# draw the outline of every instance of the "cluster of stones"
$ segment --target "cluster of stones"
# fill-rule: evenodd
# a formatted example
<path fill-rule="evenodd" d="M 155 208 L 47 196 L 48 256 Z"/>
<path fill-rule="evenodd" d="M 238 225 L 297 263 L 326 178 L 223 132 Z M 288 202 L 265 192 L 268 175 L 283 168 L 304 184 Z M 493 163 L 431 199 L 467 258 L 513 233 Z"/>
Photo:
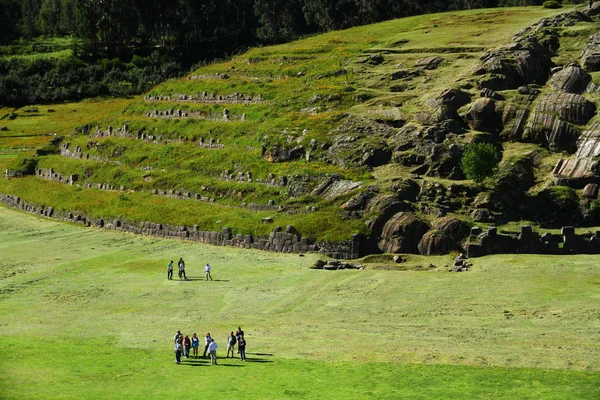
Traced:
<path fill-rule="evenodd" d="M 45 169 L 47 168 L 40 168 L 35 170 L 35 175 L 43 179 L 50 180 L 65 184 L 72 185 L 78 180 L 78 176 L 74 174 L 70 175 L 63 175 L 55 172 L 53 168 Z"/>
<path fill-rule="evenodd" d="M 134 134 L 129 132 L 127 123 L 122 127 L 115 130 L 110 125 L 104 132 L 100 127 L 96 127 L 95 131 L 87 136 L 91 138 L 100 138 L 114 136 L 129 138 L 132 138 L 155 144 L 164 143 L 179 143 L 183 142 L 182 136 L 177 139 L 167 139 L 160 135 L 151 135 L 138 131 Z M 207 140 L 202 136 L 197 143 L 198 146 L 204 148 L 224 148 L 226 145 L 221 144 L 220 139 L 216 139 L 211 138 Z"/>
<path fill-rule="evenodd" d="M 60 151 L 60 155 L 67 158 L 78 159 L 99 161 L 104 162 L 109 160 L 105 157 L 93 156 L 88 153 L 84 153 L 78 144 L 73 151 L 70 147 L 70 143 L 62 143 Z M 120 166 L 122 163 L 118 161 L 114 161 L 112 162 Z"/>
<path fill-rule="evenodd" d="M 224 109 L 222 114 L 213 114 L 210 112 L 201 111 L 189 112 L 182 111 L 181 109 L 170 109 L 166 110 L 157 110 L 144 114 L 148 117 L 156 119 L 180 119 L 191 118 L 215 121 L 230 121 L 234 120 L 241 121 L 246 121 L 246 114 L 236 115 L 230 114 L 229 109 Z"/>
<path fill-rule="evenodd" d="M 563 227 L 560 234 L 545 233 L 541 235 L 533 231 L 530 225 L 521 226 L 520 235 L 506 235 L 498 234 L 496 227 L 491 227 L 484 233 L 479 227 L 472 227 L 469 240 L 476 243 L 469 243 L 467 251 L 469 257 L 476 257 L 493 254 L 600 254 L 600 231 L 596 231 L 590 238 L 575 233 L 575 228 L 570 226 Z"/>
<path fill-rule="evenodd" d="M 125 191 L 125 187 L 124 186 L 120 186 L 118 187 L 114 185 L 109 184 L 97 183 L 84 183 L 82 186 L 87 189 L 90 188 L 96 188 L 102 190 L 109 190 L 113 191 L 114 190 Z"/>
<path fill-rule="evenodd" d="M 219 95 L 211 93 L 203 92 L 200 94 L 193 95 L 187 94 L 161 95 L 148 95 L 143 98 L 147 101 L 161 101 L 180 102 L 218 104 L 242 104 L 246 105 L 253 104 L 260 104 L 265 103 L 265 101 L 260 94 L 256 96 L 251 96 L 240 93 L 235 93 L 228 95 Z"/>
<path fill-rule="evenodd" d="M 314 244 L 309 238 L 301 237 L 292 226 L 283 227 L 275 227 L 268 237 L 255 237 L 251 235 L 233 234 L 230 228 L 223 228 L 220 232 L 212 231 L 201 231 L 196 224 L 192 227 L 171 225 L 149 222 L 135 222 L 118 219 L 94 218 L 78 212 L 58 211 L 53 208 L 23 201 L 19 197 L 0 193 L 0 202 L 14 208 L 35 214 L 88 226 L 139 234 L 168 238 L 173 238 L 221 246 L 228 246 L 277 252 L 293 253 L 316 252 L 343 259 L 349 259 L 358 257 L 359 237 L 347 242 L 345 248 L 343 243 L 326 243 Z"/>
<path fill-rule="evenodd" d="M 109 125 L 106 130 L 103 131 L 100 127 L 96 126 L 95 131 L 87 136 L 91 138 L 98 138 L 114 136 L 130 138 L 136 138 L 140 139 L 140 135 L 139 131 L 136 135 L 131 134 L 128 130 L 128 125 L 124 124 L 121 128 L 114 130 L 112 126 Z"/>
<path fill-rule="evenodd" d="M 229 77 L 230 76 L 224 73 L 220 74 L 221 73 L 216 73 L 214 74 L 193 75 L 188 78 L 191 80 L 196 80 L 215 79 L 228 79 Z"/>
<path fill-rule="evenodd" d="M 24 175 L 23 171 L 19 170 L 5 169 L 4 176 L 6 178 L 16 178 L 23 177 Z"/>
<path fill-rule="evenodd" d="M 204 196 L 198 193 L 193 194 L 189 191 L 175 190 L 168 190 L 152 189 L 151 194 L 157 196 L 165 196 L 173 198 L 184 199 L 194 199 L 200 201 L 208 202 L 213 203 L 215 200 L 215 198 Z"/>
<path fill-rule="evenodd" d="M 272 211 L 281 212 L 286 210 L 286 207 L 281 205 L 276 205 L 273 200 L 269 200 L 267 204 L 262 204 L 250 203 L 246 205 L 246 203 L 242 203 L 241 206 L 242 208 L 246 208 L 253 211 Z"/>
<path fill-rule="evenodd" d="M 198 141 L 197 143 L 198 147 L 207 148 L 224 148 L 225 146 L 226 145 L 220 143 L 220 139 L 216 139 L 216 140 L 212 138 L 208 139 L 208 142 L 205 138 L 201 137 Z"/>
<path fill-rule="evenodd" d="M 335 259 L 327 261 L 321 260 L 317 260 L 312 268 L 312 269 L 333 270 L 358 269 L 360 270 L 365 269 L 363 265 L 352 263 L 345 263 Z"/>
<path fill-rule="evenodd" d="M 234 173 L 229 170 L 225 170 L 221 175 L 221 179 L 225 181 L 241 182 L 252 183 L 259 183 L 275 187 L 283 187 L 287 186 L 288 182 L 288 178 L 286 176 L 282 176 L 277 179 L 274 174 L 269 174 L 266 179 L 262 179 L 254 178 L 253 177 L 251 172 L 242 172 Z"/>

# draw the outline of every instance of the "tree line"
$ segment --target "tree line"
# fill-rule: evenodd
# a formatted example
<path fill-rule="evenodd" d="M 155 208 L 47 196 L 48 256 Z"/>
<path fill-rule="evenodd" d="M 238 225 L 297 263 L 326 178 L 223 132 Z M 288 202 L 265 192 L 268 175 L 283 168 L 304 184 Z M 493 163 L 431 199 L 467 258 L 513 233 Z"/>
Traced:
<path fill-rule="evenodd" d="M 156 51 L 177 58 L 185 63 L 227 55 L 251 45 L 281 43 L 303 35 L 346 28 L 401 17 L 426 13 L 476 8 L 541 4 L 543 0 L 0 0 L 0 44 L 8 44 L 15 39 L 36 37 L 40 35 L 61 36 L 71 35 L 77 39 L 76 55 L 81 58 L 99 59 L 130 58 L 135 54 L 147 56 Z"/>

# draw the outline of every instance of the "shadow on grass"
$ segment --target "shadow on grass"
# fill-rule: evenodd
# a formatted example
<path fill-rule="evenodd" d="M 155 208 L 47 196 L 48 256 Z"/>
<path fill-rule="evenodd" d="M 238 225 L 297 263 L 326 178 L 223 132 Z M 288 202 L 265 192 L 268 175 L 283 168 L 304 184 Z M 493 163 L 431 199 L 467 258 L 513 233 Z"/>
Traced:
<path fill-rule="evenodd" d="M 189 277 L 186 279 L 172 279 L 175 281 L 179 281 L 183 282 L 190 281 L 206 281 L 204 278 L 200 277 Z M 230 280 L 219 279 L 215 279 L 212 281 L 219 282 L 230 282 Z"/>
<path fill-rule="evenodd" d="M 246 362 L 261 363 L 269 363 L 274 361 L 270 360 L 269 360 L 257 358 L 248 358 L 247 357 Z"/>

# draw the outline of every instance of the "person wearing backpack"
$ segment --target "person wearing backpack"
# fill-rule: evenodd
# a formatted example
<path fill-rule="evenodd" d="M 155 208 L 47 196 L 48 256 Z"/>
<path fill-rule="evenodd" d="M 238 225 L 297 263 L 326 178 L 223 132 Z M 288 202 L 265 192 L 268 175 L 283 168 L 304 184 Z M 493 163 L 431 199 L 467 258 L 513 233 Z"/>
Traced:
<path fill-rule="evenodd" d="M 229 354 L 231 351 L 231 357 L 233 358 L 234 351 L 236 343 L 237 343 L 236 336 L 235 336 L 233 331 L 232 330 L 227 340 L 227 354 L 226 358 L 229 358 Z"/>

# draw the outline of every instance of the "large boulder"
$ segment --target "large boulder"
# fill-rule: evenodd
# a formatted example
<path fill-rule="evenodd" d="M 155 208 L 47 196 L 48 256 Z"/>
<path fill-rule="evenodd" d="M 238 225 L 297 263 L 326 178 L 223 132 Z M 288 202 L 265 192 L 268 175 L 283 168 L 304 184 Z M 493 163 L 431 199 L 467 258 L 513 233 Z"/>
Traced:
<path fill-rule="evenodd" d="M 418 245 L 422 237 L 429 229 L 428 224 L 412 213 L 404 212 L 400 212 L 387 221 L 383 229 L 378 246 L 380 250 L 390 253 L 417 253 L 418 249 Z"/>
<path fill-rule="evenodd" d="M 437 68 L 444 60 L 442 57 L 436 56 L 430 56 L 416 61 L 415 66 L 415 67 L 427 70 L 433 70 Z"/>
<path fill-rule="evenodd" d="M 397 197 L 403 200 L 412 202 L 416 201 L 418 195 L 420 191 L 420 186 L 414 181 L 410 179 L 402 179 L 395 182 L 390 186 L 390 190 L 396 193 Z"/>
<path fill-rule="evenodd" d="M 469 103 L 471 99 L 471 95 L 469 93 L 456 89 L 451 88 L 443 90 L 440 94 L 435 96 L 426 102 L 432 108 L 443 106 L 456 111 L 461 107 Z"/>
<path fill-rule="evenodd" d="M 521 38 L 517 38 L 517 41 L 507 46 L 487 51 L 480 59 L 480 64 L 478 64 L 474 70 L 475 75 L 481 75 L 488 74 L 490 78 L 482 80 L 480 87 L 495 90 L 500 90 L 515 89 L 520 86 L 532 83 L 543 85 L 546 81 L 548 77 L 550 69 L 553 65 L 551 58 L 552 54 L 548 48 L 543 45 L 533 36 Z"/>
<path fill-rule="evenodd" d="M 436 219 L 432 221 L 432 227 L 437 231 L 447 236 L 453 240 L 455 244 L 459 244 L 464 238 L 468 236 L 470 229 L 468 224 L 456 218 L 445 216 Z"/>
<path fill-rule="evenodd" d="M 557 185 L 563 185 L 575 188 L 582 188 L 589 183 L 600 183 L 600 161 L 593 158 L 576 158 L 574 159 L 562 159 L 558 161 L 553 171 L 553 176 Z"/>
<path fill-rule="evenodd" d="M 591 36 L 590 36 L 584 48 L 582 53 L 581 64 L 587 71 L 591 72 L 600 71 L 600 33 L 597 33 Z"/>
<path fill-rule="evenodd" d="M 452 239 L 443 233 L 436 230 L 432 230 L 424 234 L 419 242 L 418 247 L 419 253 L 425 255 L 440 255 L 447 254 L 456 248 L 455 243 Z"/>
<path fill-rule="evenodd" d="M 558 90 L 568 93 L 580 94 L 584 92 L 591 81 L 591 76 L 581 68 L 578 63 L 572 63 L 553 75 L 550 81 L 551 86 L 552 86 Z"/>
<path fill-rule="evenodd" d="M 470 105 L 465 117 L 470 128 L 474 130 L 491 133 L 499 133 L 502 129 L 502 120 L 496 112 L 495 100 L 485 97 L 484 98 L 480 98 Z"/>
<path fill-rule="evenodd" d="M 313 191 L 311 195 L 321 197 L 328 200 L 333 200 L 352 191 L 362 187 L 364 183 L 341 179 L 339 175 L 333 174 L 322 181 Z"/>
<path fill-rule="evenodd" d="M 522 138 L 523 132 L 530 114 L 528 107 L 505 103 L 502 103 L 502 123 L 503 129 L 499 137 L 504 141 L 520 141 Z"/>
<path fill-rule="evenodd" d="M 523 135 L 524 139 L 532 142 L 541 144 L 553 151 L 566 151 L 572 153 L 576 152 L 576 142 L 579 135 L 579 129 L 572 124 L 586 124 L 594 115 L 596 111 L 596 106 L 581 95 L 576 94 L 556 92 L 546 95 L 538 101 L 526 128 Z"/>
<path fill-rule="evenodd" d="M 377 191 L 374 187 L 370 187 L 365 190 L 358 193 L 351 198 L 342 205 L 341 208 L 347 211 L 354 211 L 365 210 L 369 201 L 377 195 Z"/>
<path fill-rule="evenodd" d="M 384 226 L 389 219 L 399 212 L 411 210 L 411 206 L 401 199 L 399 198 L 397 194 L 389 193 L 383 193 L 370 200 L 365 211 L 373 216 L 365 222 L 367 227 L 367 228 L 371 230 L 374 236 L 378 236 L 382 231 Z"/>

